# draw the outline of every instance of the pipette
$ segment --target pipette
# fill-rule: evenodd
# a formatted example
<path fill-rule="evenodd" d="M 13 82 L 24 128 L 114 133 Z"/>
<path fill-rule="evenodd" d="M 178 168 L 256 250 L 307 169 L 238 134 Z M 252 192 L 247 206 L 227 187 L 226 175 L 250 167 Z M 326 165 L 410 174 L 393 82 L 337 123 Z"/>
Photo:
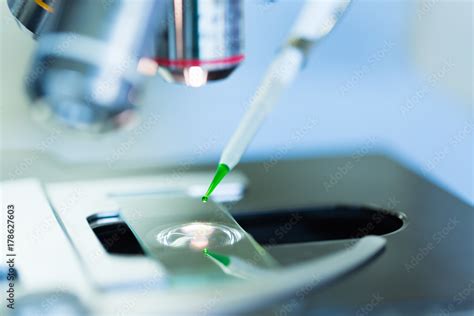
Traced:
<path fill-rule="evenodd" d="M 302 9 L 294 25 L 287 41 L 269 67 L 259 88 L 247 111 L 223 152 L 213 179 L 206 193 L 201 200 L 206 203 L 209 197 L 217 186 L 228 173 L 236 166 L 264 120 L 272 110 L 286 87 L 292 82 L 301 68 L 312 46 L 330 32 L 351 0 L 307 0 Z"/>

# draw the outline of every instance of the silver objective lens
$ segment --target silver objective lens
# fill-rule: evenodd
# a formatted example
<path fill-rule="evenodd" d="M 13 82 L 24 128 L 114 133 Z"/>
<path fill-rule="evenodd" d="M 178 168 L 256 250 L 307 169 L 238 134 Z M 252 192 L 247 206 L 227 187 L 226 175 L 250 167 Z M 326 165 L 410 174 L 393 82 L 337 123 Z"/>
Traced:
<path fill-rule="evenodd" d="M 127 123 L 134 107 L 133 98 L 134 91 L 140 80 L 136 70 L 139 59 L 143 55 L 154 29 L 155 0 L 111 0 L 107 1 L 89 0 L 62 0 L 56 5 L 54 17 L 48 23 L 48 28 L 41 34 L 31 70 L 26 79 L 26 85 L 34 106 L 39 107 L 70 127 L 89 130 L 102 131 L 117 128 Z"/>
<path fill-rule="evenodd" d="M 230 75 L 243 60 L 243 25 L 242 0 L 165 0 L 160 2 L 160 12 L 167 14 L 159 20 L 164 22 L 159 24 L 157 49 L 155 59 L 159 65 L 160 73 L 167 81 L 181 83 L 195 87 L 201 86 L 210 81 L 223 79 Z"/>

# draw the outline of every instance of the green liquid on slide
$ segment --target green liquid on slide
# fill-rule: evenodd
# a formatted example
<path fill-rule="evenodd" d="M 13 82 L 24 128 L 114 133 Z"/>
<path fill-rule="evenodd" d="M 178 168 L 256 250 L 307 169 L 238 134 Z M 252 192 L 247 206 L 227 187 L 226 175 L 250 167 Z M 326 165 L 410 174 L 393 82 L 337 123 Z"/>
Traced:
<path fill-rule="evenodd" d="M 230 258 L 227 256 L 211 252 L 206 248 L 205 249 L 204 247 L 203 252 L 205 255 L 213 258 L 225 266 L 229 266 L 230 262 Z"/>
<path fill-rule="evenodd" d="M 209 197 L 217 186 L 222 180 L 230 171 L 230 168 L 225 164 L 219 164 L 216 171 L 213 179 L 207 191 L 203 197 L 202 198 L 202 202 L 205 203 L 208 201 Z"/>

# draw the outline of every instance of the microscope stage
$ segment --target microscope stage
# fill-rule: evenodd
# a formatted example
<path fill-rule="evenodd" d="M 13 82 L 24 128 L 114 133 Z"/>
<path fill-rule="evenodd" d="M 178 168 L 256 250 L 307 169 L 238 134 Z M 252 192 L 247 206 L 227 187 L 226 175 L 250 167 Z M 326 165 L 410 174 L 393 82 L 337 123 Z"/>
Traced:
<path fill-rule="evenodd" d="M 299 314 L 330 313 L 358 313 L 370 308 L 376 313 L 390 313 L 416 314 L 473 309 L 472 294 L 459 301 L 456 294 L 472 287 L 474 259 L 472 236 L 474 229 L 474 212 L 471 206 L 397 163 L 383 156 L 367 156 L 356 159 L 351 156 L 277 162 L 273 165 L 263 162 L 243 164 L 225 180 L 213 195 L 228 209 L 238 224 L 258 242 L 282 268 L 347 249 L 362 236 L 379 235 L 386 239 L 386 250 L 364 266 L 329 284 L 311 287 L 290 297 L 260 306 L 246 306 L 247 311 L 272 313 L 294 311 Z M 41 169 L 49 175 L 30 174 L 44 181 L 30 180 L 6 181 L 2 183 L 2 194 L 15 203 L 17 225 L 19 290 L 17 306 L 24 304 L 41 309 L 38 298 L 53 295 L 74 306 L 100 312 L 116 310 L 128 302 L 129 312 L 164 311 L 152 303 L 159 298 L 167 307 L 163 310 L 170 311 L 179 304 L 165 279 L 158 276 L 168 273 L 161 263 L 147 256 L 120 214 L 125 200 L 131 216 L 140 210 L 142 203 L 168 196 L 198 199 L 206 188 L 211 169 L 200 167 L 178 177 L 173 176 L 173 170 L 152 169 L 117 172 L 100 172 L 93 167 L 72 169 L 66 176 L 53 164 Z M 204 304 L 192 301 L 198 293 L 188 293 L 189 304 Z M 172 202 L 169 211 L 181 202 Z M 152 287 L 144 295 L 143 286 Z"/>

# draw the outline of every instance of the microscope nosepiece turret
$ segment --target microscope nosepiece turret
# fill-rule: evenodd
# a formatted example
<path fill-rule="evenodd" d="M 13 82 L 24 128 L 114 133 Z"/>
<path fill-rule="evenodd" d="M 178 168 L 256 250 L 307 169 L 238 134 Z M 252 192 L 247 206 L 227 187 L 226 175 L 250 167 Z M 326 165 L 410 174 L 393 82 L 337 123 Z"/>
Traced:
<path fill-rule="evenodd" d="M 38 46 L 34 54 L 32 64 L 26 77 L 26 88 L 37 117 L 51 117 L 74 129 L 98 131 L 112 130 L 125 125 L 134 118 L 135 98 L 144 78 L 140 73 L 154 74 L 156 69 L 168 81 L 195 87 L 201 86 L 211 81 L 225 78 L 242 62 L 242 0 L 106 0 L 8 0 L 9 8 L 18 21 L 38 39 Z"/>

